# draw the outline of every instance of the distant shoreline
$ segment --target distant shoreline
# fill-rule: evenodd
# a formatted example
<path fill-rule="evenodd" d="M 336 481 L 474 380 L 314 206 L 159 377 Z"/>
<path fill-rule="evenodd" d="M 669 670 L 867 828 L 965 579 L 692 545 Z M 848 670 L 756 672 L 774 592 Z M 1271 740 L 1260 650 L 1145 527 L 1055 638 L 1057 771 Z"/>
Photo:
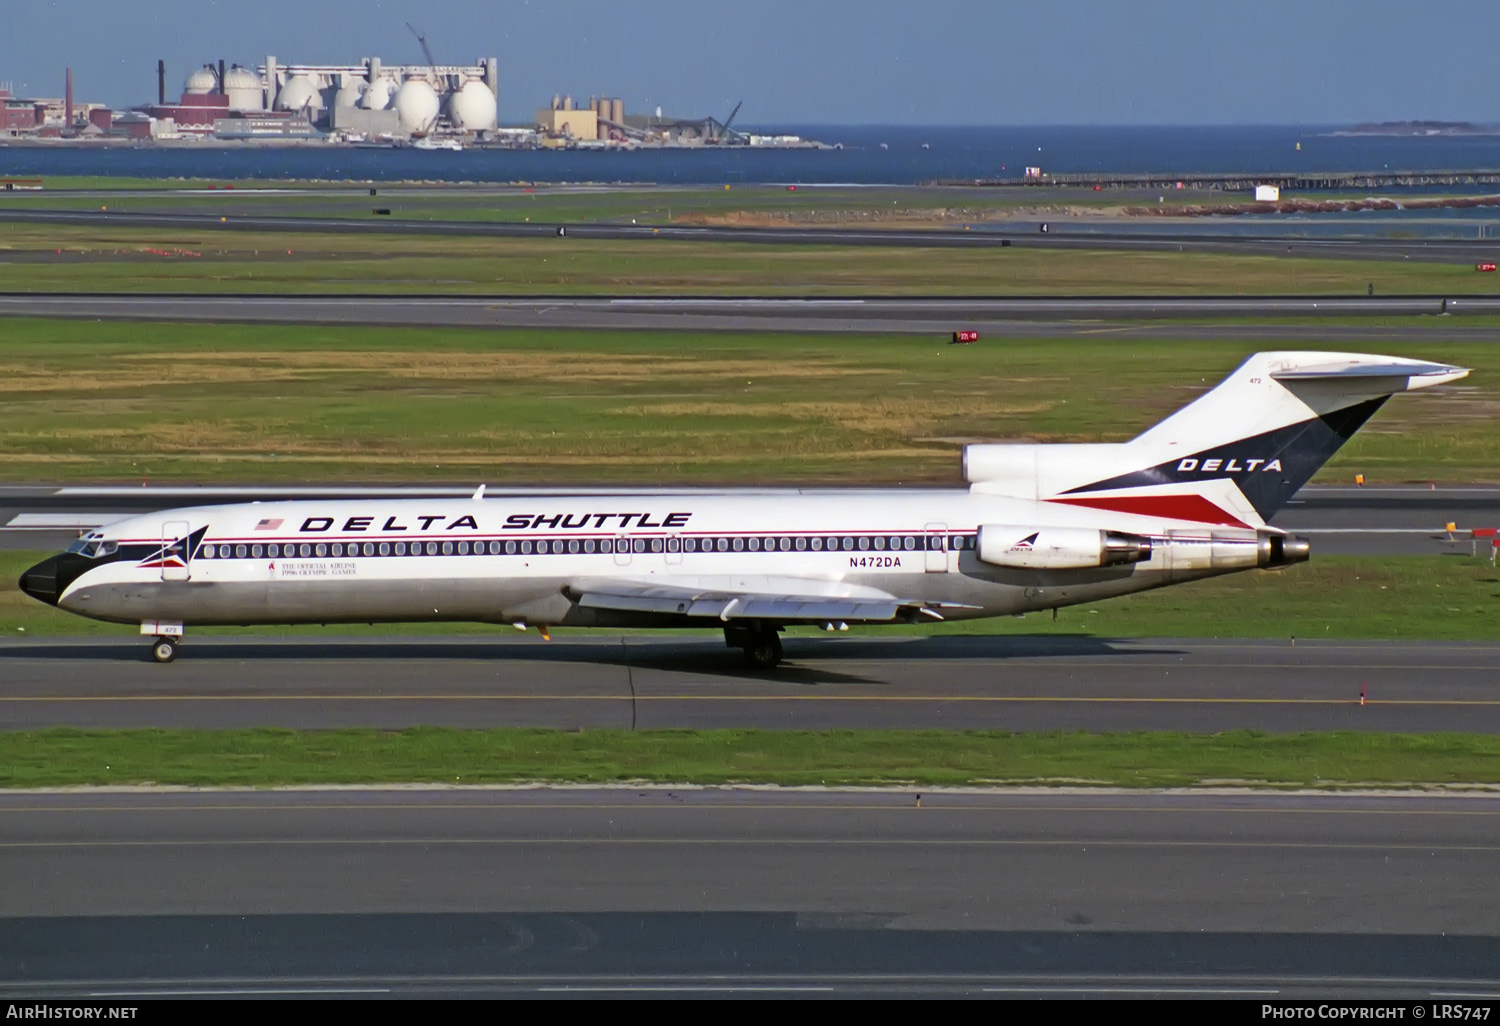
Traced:
<path fill-rule="evenodd" d="M 1411 138 L 1446 138 L 1471 136 L 1488 137 L 1500 136 L 1500 125 L 1478 124 L 1466 122 L 1417 121 L 1402 121 L 1398 122 L 1362 123 L 1349 127 L 1318 133 L 1318 137 L 1388 137 Z"/>

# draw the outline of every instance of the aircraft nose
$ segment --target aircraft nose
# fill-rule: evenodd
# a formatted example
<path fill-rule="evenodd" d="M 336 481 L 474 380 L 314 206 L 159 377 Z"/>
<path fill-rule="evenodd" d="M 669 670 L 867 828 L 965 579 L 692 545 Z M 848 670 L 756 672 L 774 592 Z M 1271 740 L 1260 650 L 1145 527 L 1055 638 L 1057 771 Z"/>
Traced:
<path fill-rule="evenodd" d="M 19 587 L 22 592 L 35 599 L 55 606 L 64 585 L 64 569 L 66 554 L 51 557 L 25 571 L 19 579 Z"/>

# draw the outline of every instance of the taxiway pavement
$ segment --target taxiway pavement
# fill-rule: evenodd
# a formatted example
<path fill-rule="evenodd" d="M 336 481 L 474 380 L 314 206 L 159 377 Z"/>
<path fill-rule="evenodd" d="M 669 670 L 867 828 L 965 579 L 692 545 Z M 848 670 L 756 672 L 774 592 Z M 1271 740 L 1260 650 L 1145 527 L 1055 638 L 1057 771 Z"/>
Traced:
<path fill-rule="evenodd" d="M 1008 336 L 1035 338 L 1105 337 L 1124 341 L 1169 338 L 1265 343 L 1320 340 L 1369 342 L 1456 341 L 1493 342 L 1494 328 L 1463 324 L 1461 315 L 1500 314 L 1500 296 L 1424 296 L 1188 297 L 1183 296 L 965 297 L 786 297 L 413 295 L 409 296 L 84 294 L 0 293 L 0 316 L 205 322 L 345 324 L 371 326 L 522 328 L 613 330 L 922 334 L 947 335 L 957 329 L 976 330 L 991 344 Z M 1383 325 L 1378 317 L 1432 316 L 1430 326 Z M 1370 323 L 1318 323 L 1324 318 L 1371 318 Z M 1267 318 L 1303 319 L 1302 323 L 1255 322 Z M 1229 318 L 1251 319 L 1252 323 L 1232 323 Z"/>
<path fill-rule="evenodd" d="M 753 670 L 714 633 L 667 636 L 570 636 L 549 642 L 496 627 L 496 636 L 363 639 L 335 636 L 237 639 L 190 637 L 172 665 L 149 662 L 146 640 L 129 637 L 0 640 L 0 731 L 65 726 L 91 728 L 400 727 L 702 728 L 833 729 L 1166 730 L 1206 733 L 1243 728 L 1285 733 L 1317 730 L 1500 733 L 1500 643 L 1329 642 L 1295 635 L 1302 625 L 1288 623 L 1286 638 L 1273 640 L 1113 639 L 1065 632 L 1070 622 L 1086 630 L 1087 609 L 1064 610 L 1064 630 L 1055 634 L 832 638 L 809 632 L 786 639 L 786 662 L 771 672 Z"/>
<path fill-rule="evenodd" d="M 158 996 L 593 995 L 716 996 L 921 995 L 1445 998 L 1500 989 L 1499 797 L 945 792 L 715 789 L 534 789 L 0 794 L 0 997 L 79 997 L 123 1003 Z"/>

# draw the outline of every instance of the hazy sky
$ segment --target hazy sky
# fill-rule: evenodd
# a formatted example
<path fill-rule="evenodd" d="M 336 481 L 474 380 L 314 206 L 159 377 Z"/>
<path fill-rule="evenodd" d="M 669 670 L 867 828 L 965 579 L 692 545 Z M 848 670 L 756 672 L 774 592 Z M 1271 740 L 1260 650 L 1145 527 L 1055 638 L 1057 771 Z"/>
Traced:
<path fill-rule="evenodd" d="M 258 65 L 269 52 L 285 62 L 352 62 L 370 54 L 390 63 L 421 63 L 420 49 L 405 22 L 424 32 L 438 62 L 465 63 L 490 54 L 501 59 L 501 122 L 525 121 L 555 93 L 623 95 L 631 113 L 662 107 L 672 116 L 724 115 L 741 98 L 746 123 L 1027 124 L 1147 124 L 1328 123 L 1422 118 L 1500 122 L 1500 5 L 1491 0 L 1254 0 L 1245 4 L 1207 0 L 968 0 L 206 0 L 0 0 L 0 80 L 29 95 L 62 95 L 64 66 L 74 67 L 76 97 L 121 107 L 154 100 L 156 58 L 167 61 L 169 98 L 192 67 L 215 60 Z"/>

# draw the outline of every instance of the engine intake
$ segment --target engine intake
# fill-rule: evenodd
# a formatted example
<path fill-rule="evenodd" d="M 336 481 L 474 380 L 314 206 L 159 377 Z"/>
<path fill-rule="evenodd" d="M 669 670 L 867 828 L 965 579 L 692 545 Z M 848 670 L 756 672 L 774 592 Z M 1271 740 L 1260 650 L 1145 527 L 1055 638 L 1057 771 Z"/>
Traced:
<path fill-rule="evenodd" d="M 1145 537 L 1119 532 L 1082 528 L 1037 528 L 1008 525 L 984 525 L 979 528 L 977 549 L 980 560 L 994 565 L 1024 569 L 1082 569 L 1125 565 L 1150 560 L 1152 553 L 1152 541 Z"/>

